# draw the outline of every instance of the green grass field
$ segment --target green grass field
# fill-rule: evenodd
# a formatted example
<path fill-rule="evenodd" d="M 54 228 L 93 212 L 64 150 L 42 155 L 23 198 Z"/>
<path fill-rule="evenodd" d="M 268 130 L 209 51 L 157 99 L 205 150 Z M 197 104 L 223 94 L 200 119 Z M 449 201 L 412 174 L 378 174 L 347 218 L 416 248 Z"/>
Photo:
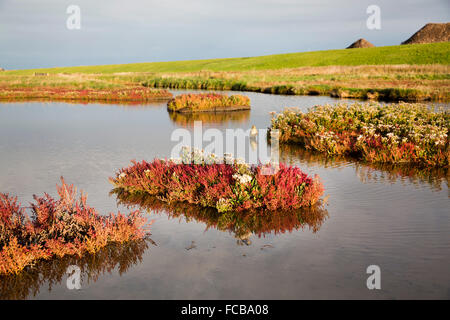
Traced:
<path fill-rule="evenodd" d="M 8 71 L 4 74 L 27 75 L 35 72 L 56 73 L 100 73 L 137 72 L 187 72 L 210 71 L 242 71 L 273 70 L 287 68 L 295 68 L 309 66 L 329 66 L 336 65 L 345 66 L 368 65 L 394 65 L 403 64 L 416 65 L 433 64 L 450 65 L 450 42 L 442 43 L 405 45 L 369 48 L 332 50 L 282 54 L 254 57 L 199 60 L 163 62 L 136 63 L 130 64 L 70 67 Z"/>
<path fill-rule="evenodd" d="M 52 68 L 44 69 L 16 70 L 0 72 L 0 87 L 4 90 L 15 88 L 40 87 L 42 91 L 58 87 L 82 89 L 113 89 L 140 86 L 160 88 L 249 91 L 279 94 L 312 95 L 330 95 L 334 97 L 367 99 L 391 101 L 450 101 L 450 42 L 440 43 L 407 45 L 354 49 L 346 49 L 283 54 L 255 57 L 127 64 Z"/>

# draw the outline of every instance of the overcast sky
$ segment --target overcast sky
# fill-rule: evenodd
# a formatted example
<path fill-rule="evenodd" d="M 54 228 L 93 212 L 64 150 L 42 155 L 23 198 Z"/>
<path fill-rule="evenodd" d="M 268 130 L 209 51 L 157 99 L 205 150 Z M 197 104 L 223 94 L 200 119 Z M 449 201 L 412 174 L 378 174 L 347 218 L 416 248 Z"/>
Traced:
<path fill-rule="evenodd" d="M 0 67 L 8 69 L 105 64 L 251 56 L 270 54 L 343 48 L 359 38 L 364 38 L 378 46 L 399 44 L 428 22 L 450 22 L 450 0 L 307 0 L 102 0 L 0 0 Z M 381 10 L 381 30 L 369 30 L 366 25 L 368 5 L 377 4 Z M 69 5 L 78 5 L 81 10 L 81 30 L 69 30 L 65 24 L 69 16 L 66 12 Z"/>

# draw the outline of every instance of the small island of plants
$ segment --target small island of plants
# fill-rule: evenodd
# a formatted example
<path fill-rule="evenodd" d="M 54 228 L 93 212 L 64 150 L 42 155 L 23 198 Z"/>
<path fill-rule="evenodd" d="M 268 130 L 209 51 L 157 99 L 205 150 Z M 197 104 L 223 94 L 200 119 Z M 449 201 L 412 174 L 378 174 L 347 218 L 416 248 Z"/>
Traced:
<path fill-rule="evenodd" d="M 149 247 L 149 243 L 155 245 L 151 239 L 140 239 L 133 241 L 129 241 L 125 243 L 112 243 L 102 248 L 93 254 L 87 253 L 80 257 L 67 255 L 61 258 L 37 261 L 32 268 L 28 268 L 24 271 L 17 274 L 0 274 L 0 300 L 10 300 L 29 299 L 37 296 L 44 287 L 47 287 L 49 291 L 58 286 L 67 285 L 67 278 L 68 272 L 76 265 L 80 270 L 81 287 L 85 283 L 92 285 L 104 275 L 113 273 L 118 271 L 119 275 L 122 275 L 129 271 L 132 267 L 142 262 L 144 254 Z"/>
<path fill-rule="evenodd" d="M 12 197 L 7 194 L 0 193 L 0 275 L 17 274 L 27 267 L 31 267 L 40 261 L 67 256 L 76 256 L 80 257 L 87 253 L 94 254 L 111 244 L 118 244 L 143 239 L 146 235 L 146 219 L 142 217 L 140 211 L 135 211 L 126 216 L 120 213 L 107 216 L 99 215 L 95 209 L 88 206 L 86 202 L 86 196 L 81 194 L 80 198 L 76 200 L 77 192 L 73 185 L 67 185 L 62 178 L 62 185 L 57 188 L 59 199 L 55 200 L 47 194 L 42 197 L 34 196 L 35 202 L 31 204 L 31 218 L 26 214 L 25 209 L 17 201 L 17 197 Z"/>
<path fill-rule="evenodd" d="M 286 110 L 272 118 L 271 129 L 279 130 L 280 143 L 294 143 L 299 144 L 309 149 L 325 153 L 329 155 L 349 155 L 368 162 L 385 163 L 405 163 L 423 166 L 448 167 L 450 155 L 449 144 L 450 112 L 443 110 L 435 110 L 423 104 L 415 104 L 401 103 L 397 105 L 384 105 L 376 103 L 363 104 L 359 103 L 348 104 L 317 106 L 305 113 L 295 110 Z"/>
<path fill-rule="evenodd" d="M 86 88 L 82 89 L 74 87 L 46 87 L 38 86 L 36 87 L 14 87 L 0 88 L 0 100 L 13 101 L 39 101 L 43 100 L 64 101 L 98 102 L 121 103 L 141 103 L 145 102 L 171 99 L 173 96 L 170 92 L 164 89 L 154 89 L 142 87 L 107 88 Z"/>
<path fill-rule="evenodd" d="M 229 96 L 215 93 L 210 93 L 208 94 L 182 94 L 177 96 L 168 102 L 168 110 L 174 112 L 188 113 L 195 112 L 224 112 L 229 111 L 250 110 L 250 100 L 247 96 L 239 95 L 233 95 Z"/>
<path fill-rule="evenodd" d="M 323 186 L 318 177 L 309 177 L 297 167 L 280 164 L 278 170 L 274 170 L 272 174 L 265 174 L 273 168 L 271 164 L 250 166 L 227 155 L 223 158 L 216 157 L 213 153 L 205 156 L 198 150 L 185 149 L 181 160 L 164 160 L 156 159 L 151 162 L 133 162 L 132 166 L 119 170 L 115 177 L 109 179 L 115 188 L 125 191 L 129 194 L 137 194 L 142 193 L 155 196 L 160 200 L 171 203 L 176 202 L 186 202 L 204 207 L 211 207 L 222 213 L 233 211 L 257 211 L 292 210 L 314 205 L 323 194 Z M 193 164 L 190 159 L 195 159 Z"/>

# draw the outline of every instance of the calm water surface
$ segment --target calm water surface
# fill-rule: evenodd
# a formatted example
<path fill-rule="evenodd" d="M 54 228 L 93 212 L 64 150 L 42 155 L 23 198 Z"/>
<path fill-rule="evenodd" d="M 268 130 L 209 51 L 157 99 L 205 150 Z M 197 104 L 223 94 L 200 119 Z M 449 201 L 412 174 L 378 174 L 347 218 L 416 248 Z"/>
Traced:
<path fill-rule="evenodd" d="M 216 230 L 213 219 L 199 209 L 180 208 L 176 214 L 169 209 L 157 213 L 149 206 L 141 206 L 155 222 L 152 226 L 151 241 L 99 253 L 99 257 L 76 260 L 67 259 L 40 267 L 38 272 L 32 275 L 0 280 L 0 297 L 5 298 L 56 299 L 118 299 L 240 299 L 375 298 L 450 298 L 450 222 L 448 173 L 434 170 L 426 172 L 409 168 L 371 166 L 343 159 L 327 159 L 319 155 L 306 152 L 300 148 L 286 147 L 281 149 L 282 161 L 298 165 L 307 173 L 321 175 L 329 204 L 301 227 L 291 221 L 277 223 L 277 232 L 241 235 L 235 230 Z M 130 211 L 126 204 L 119 204 L 115 195 L 109 195 L 111 188 L 108 180 L 118 169 L 129 165 L 132 159 L 138 160 L 169 157 L 173 145 L 170 136 L 174 129 L 182 127 L 191 128 L 193 120 L 204 120 L 204 127 L 249 129 L 252 125 L 266 129 L 270 123 L 269 111 L 280 111 L 285 107 L 299 107 L 303 109 L 319 104 L 340 102 L 328 97 L 282 96 L 244 92 L 252 100 L 252 110 L 227 116 L 211 115 L 200 118 L 169 115 L 164 103 L 140 106 L 50 103 L 0 103 L 0 191 L 17 195 L 23 204 L 30 202 L 33 194 L 49 193 L 56 197 L 55 187 L 61 176 L 89 194 L 88 203 L 100 212 Z M 66 270 L 69 264 L 78 264 L 82 269 L 82 290 L 69 290 L 66 285 Z M 368 290 L 366 286 L 366 267 L 374 264 L 381 267 L 381 290 Z"/>

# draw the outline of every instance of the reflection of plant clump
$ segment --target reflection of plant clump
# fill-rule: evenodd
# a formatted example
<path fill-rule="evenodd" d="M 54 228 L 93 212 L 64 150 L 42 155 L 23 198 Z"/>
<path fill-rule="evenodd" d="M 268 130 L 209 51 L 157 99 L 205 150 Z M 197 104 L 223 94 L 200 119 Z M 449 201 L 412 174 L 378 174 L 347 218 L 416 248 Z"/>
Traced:
<path fill-rule="evenodd" d="M 171 121 L 178 125 L 187 127 L 189 126 L 193 126 L 195 121 L 202 121 L 203 124 L 215 124 L 217 125 L 229 123 L 244 123 L 248 121 L 250 116 L 250 110 L 241 110 L 243 111 L 225 112 L 203 112 L 191 113 L 169 112 L 169 117 Z"/>
<path fill-rule="evenodd" d="M 127 241 L 140 239 L 145 236 L 144 227 L 146 219 L 142 217 L 139 211 L 132 212 L 127 216 L 120 214 L 105 216 L 99 215 L 96 210 L 88 206 L 86 202 L 87 198 L 82 194 L 80 199 L 76 199 L 77 192 L 73 185 L 67 186 L 62 178 L 62 185 L 57 188 L 60 199 L 56 200 L 46 194 L 42 197 L 34 196 L 35 202 L 31 204 L 32 218 L 28 218 L 23 207 L 17 201 L 17 197 L 13 198 L 7 194 L 0 194 L 0 274 L 16 274 L 25 268 L 34 264 L 39 260 L 70 255 L 76 255 L 81 256 L 85 253 L 94 253 L 111 243 L 122 243 Z"/>
<path fill-rule="evenodd" d="M 168 102 L 168 111 L 184 112 L 207 111 L 245 110 L 250 108 L 250 100 L 247 96 L 239 95 L 233 95 L 229 96 L 221 94 L 211 93 L 207 94 L 184 94 L 176 96 L 176 97 Z"/>
<path fill-rule="evenodd" d="M 110 193 L 116 195 L 119 204 L 125 205 L 129 208 L 135 208 L 144 209 L 158 213 L 164 212 L 171 218 L 179 218 L 183 217 L 188 222 L 193 219 L 206 224 L 206 229 L 212 228 L 233 233 L 237 239 L 248 239 L 250 234 L 254 234 L 260 236 L 271 233 L 277 234 L 282 233 L 289 232 L 307 227 L 314 232 L 318 231 L 324 221 L 328 216 L 328 212 L 320 201 L 313 206 L 289 211 L 261 211 L 257 214 L 250 211 L 228 211 L 224 213 L 220 213 L 213 208 L 208 207 L 202 208 L 186 202 L 172 202 L 170 203 L 160 200 L 155 196 L 142 193 L 130 193 L 121 189 L 115 189 Z"/>
<path fill-rule="evenodd" d="M 45 100 L 78 101 L 86 102 L 91 101 L 109 102 L 113 103 L 120 102 L 143 102 L 159 100 L 166 100 L 172 98 L 172 94 L 164 89 L 151 89 L 143 87 L 133 87 L 102 89 L 84 89 L 60 87 L 35 87 L 9 88 L 0 89 L 0 100 L 6 100 L 10 101 L 21 100 Z"/>
<path fill-rule="evenodd" d="M 36 263 L 35 267 L 22 272 L 18 274 L 8 275 L 0 275 L 0 299 L 25 299 L 36 295 L 44 285 L 48 285 L 49 292 L 54 285 L 63 281 L 69 266 L 74 265 L 78 266 L 81 271 L 80 277 L 82 284 L 97 281 L 102 274 L 111 273 L 116 267 L 120 275 L 124 274 L 134 265 L 142 261 L 142 255 L 148 247 L 147 240 L 141 238 L 140 240 L 130 241 L 122 244 L 112 243 L 102 248 L 94 254 L 87 253 L 81 257 L 67 255 L 61 258 L 50 260 L 42 260 Z"/>

